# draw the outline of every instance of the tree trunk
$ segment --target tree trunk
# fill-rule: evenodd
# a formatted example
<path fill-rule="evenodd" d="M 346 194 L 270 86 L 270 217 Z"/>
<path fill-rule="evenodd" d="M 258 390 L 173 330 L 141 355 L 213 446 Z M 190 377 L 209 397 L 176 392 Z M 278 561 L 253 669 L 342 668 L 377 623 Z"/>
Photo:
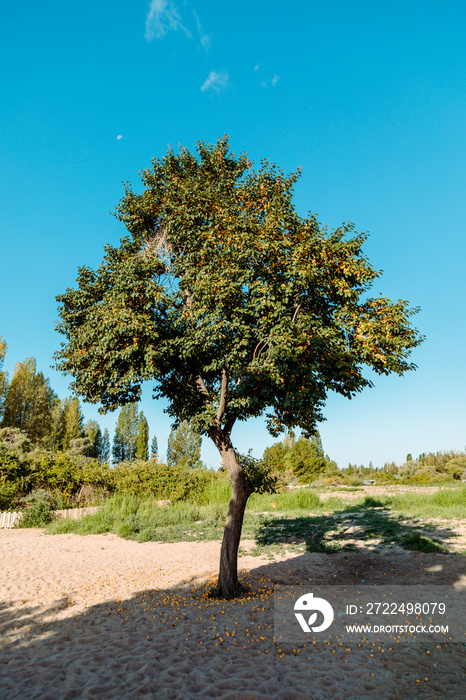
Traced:
<path fill-rule="evenodd" d="M 238 593 L 239 589 L 237 570 L 237 559 L 244 514 L 247 500 L 252 491 L 247 485 L 244 473 L 235 451 L 228 440 L 219 444 L 214 440 L 222 457 L 222 463 L 226 468 L 230 478 L 232 489 L 221 548 L 219 572 L 217 587 L 217 595 L 224 598 L 232 598 Z"/>

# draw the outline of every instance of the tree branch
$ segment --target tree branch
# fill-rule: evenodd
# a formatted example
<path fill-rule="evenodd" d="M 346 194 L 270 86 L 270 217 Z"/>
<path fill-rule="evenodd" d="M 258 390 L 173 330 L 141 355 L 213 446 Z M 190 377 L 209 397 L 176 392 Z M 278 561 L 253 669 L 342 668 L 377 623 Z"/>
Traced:
<path fill-rule="evenodd" d="M 206 396 L 206 397 L 210 398 L 210 395 L 208 390 L 200 373 L 199 374 L 195 376 L 194 380 L 199 392 Z"/>
<path fill-rule="evenodd" d="M 222 369 L 222 376 L 221 383 L 220 398 L 219 407 L 216 415 L 216 419 L 217 425 L 221 426 L 221 421 L 225 412 L 226 407 L 227 403 L 228 387 L 229 374 L 227 368 L 224 366 Z"/>
<path fill-rule="evenodd" d="M 236 420 L 237 416 L 236 414 L 233 414 L 227 418 L 223 431 L 224 435 L 229 439 L 232 429 Z"/>
<path fill-rule="evenodd" d="M 294 323 L 299 312 L 302 307 L 302 301 L 300 301 L 297 305 L 294 312 L 291 322 L 292 323 Z"/>

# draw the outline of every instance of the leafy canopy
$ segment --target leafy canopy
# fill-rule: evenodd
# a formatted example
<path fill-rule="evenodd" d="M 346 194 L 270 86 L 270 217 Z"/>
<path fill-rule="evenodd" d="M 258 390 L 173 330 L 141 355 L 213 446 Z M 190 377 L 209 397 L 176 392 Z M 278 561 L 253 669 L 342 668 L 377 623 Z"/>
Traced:
<path fill-rule="evenodd" d="M 168 398 L 168 410 L 175 421 L 192 420 L 196 429 L 207 435 L 218 429 L 228 436 L 235 421 L 266 414 L 268 428 L 273 436 L 299 425 L 308 436 L 313 433 L 329 390 L 350 397 L 372 383 L 362 374 L 365 364 L 380 374 L 401 373 L 416 367 L 408 362 L 409 351 L 422 341 L 408 320 L 415 311 L 406 302 L 366 296 L 377 274 L 361 251 L 366 235 L 356 234 L 349 223 L 328 234 L 313 214 L 300 218 L 291 200 L 298 174 L 285 175 L 277 166 L 265 161 L 256 170 L 245 155 L 230 154 L 226 136 L 213 145 L 197 144 L 198 157 L 185 149 L 153 160 L 151 168 L 141 173 L 144 191 L 136 195 L 128 184 L 116 214 L 129 231 L 118 247 L 106 246 L 104 259 L 98 270 L 80 267 L 76 286 L 57 298 L 61 305 L 58 329 L 67 338 L 56 355 L 58 368 L 74 376 L 73 389 L 88 401 L 102 403 L 102 412 L 139 399 L 143 380 L 155 380 L 156 396 Z"/>

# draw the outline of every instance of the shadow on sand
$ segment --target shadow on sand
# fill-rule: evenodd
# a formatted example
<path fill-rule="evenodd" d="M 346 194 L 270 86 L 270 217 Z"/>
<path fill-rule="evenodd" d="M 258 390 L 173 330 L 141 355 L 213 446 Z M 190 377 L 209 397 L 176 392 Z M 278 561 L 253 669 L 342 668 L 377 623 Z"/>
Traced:
<path fill-rule="evenodd" d="M 335 529 L 335 522 L 298 518 L 285 523 L 288 541 L 304 542 L 312 550 L 281 561 L 261 565 L 242 573 L 242 583 L 250 589 L 250 595 L 229 601 L 208 598 L 213 581 L 191 579 L 171 589 L 156 588 L 130 592 L 124 600 L 111 599 L 78 609 L 72 594 L 50 604 L 26 607 L 14 601 L 0 606 L 1 659 L 0 664 L 0 686 L 3 699 L 50 698 L 54 700 L 77 697 L 112 698 L 220 698 L 233 700 L 359 698 L 450 698 L 456 700 L 464 697 L 465 645 L 453 644 L 428 647 L 414 643 L 389 649 L 356 647 L 350 649 L 316 645 L 285 652 L 273 639 L 273 585 L 280 584 L 295 585 L 364 583 L 369 584 L 457 584 L 466 581 L 466 558 L 460 555 L 414 552 L 315 552 L 317 528 L 321 542 L 328 542 L 327 534 Z M 263 541 L 284 536 L 273 519 L 263 526 Z M 377 530 L 389 528 L 391 518 L 381 511 L 374 522 Z"/>

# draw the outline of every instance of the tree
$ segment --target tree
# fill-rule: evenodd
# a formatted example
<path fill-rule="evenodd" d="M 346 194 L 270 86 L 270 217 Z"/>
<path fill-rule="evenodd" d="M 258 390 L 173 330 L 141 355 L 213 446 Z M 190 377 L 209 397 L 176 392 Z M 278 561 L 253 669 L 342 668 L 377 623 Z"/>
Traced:
<path fill-rule="evenodd" d="M 7 347 L 6 342 L 2 340 L 2 338 L 0 335 L 0 420 L 3 414 L 5 402 L 6 397 L 8 389 L 8 376 L 7 372 L 1 371 L 1 367 L 2 368 Z"/>
<path fill-rule="evenodd" d="M 200 466 L 201 436 L 193 427 L 189 421 L 183 420 L 179 426 L 171 431 L 168 439 L 167 458 L 167 464 L 170 466 L 183 466 L 187 468 L 195 468 Z"/>
<path fill-rule="evenodd" d="M 142 461 L 148 461 L 149 457 L 148 443 L 149 441 L 149 428 L 148 423 L 143 413 L 144 412 L 140 412 L 138 422 L 138 432 L 136 442 L 136 459 Z"/>
<path fill-rule="evenodd" d="M 265 465 L 272 471 L 278 471 L 282 472 L 286 470 L 287 466 L 286 462 L 286 458 L 289 451 L 284 442 L 280 442 L 266 448 L 264 451 L 262 459 Z"/>
<path fill-rule="evenodd" d="M 63 451 L 68 451 L 71 447 L 71 442 L 85 437 L 85 433 L 83 425 L 84 421 L 84 417 L 81 410 L 79 400 L 75 397 L 67 397 L 63 402 L 62 420 L 63 424 L 61 447 Z"/>
<path fill-rule="evenodd" d="M 152 441 L 151 440 L 150 456 L 151 460 L 155 461 L 156 463 L 158 460 L 158 444 L 156 436 L 154 434 Z"/>
<path fill-rule="evenodd" d="M 1 427 L 15 427 L 27 433 L 32 442 L 39 442 L 46 439 L 50 434 L 52 425 L 52 413 L 55 399 L 55 395 L 49 384 L 49 380 L 45 378 L 41 372 L 37 372 L 35 358 L 26 358 L 22 363 L 17 362 L 6 396 Z"/>
<path fill-rule="evenodd" d="M 310 440 L 303 437 L 299 438 L 293 445 L 290 451 L 290 462 L 293 472 L 302 483 L 310 483 L 321 473 L 326 470 L 327 462 L 325 458 L 319 433 L 316 433 Z"/>
<path fill-rule="evenodd" d="M 98 421 L 94 420 L 88 420 L 84 427 L 85 437 L 90 440 L 90 444 L 86 452 L 86 456 L 100 461 L 102 449 L 102 441 L 103 439 L 101 430 Z"/>
<path fill-rule="evenodd" d="M 115 430 L 112 450 L 114 462 L 134 461 L 136 457 L 139 422 L 139 414 L 137 408 L 137 403 L 130 403 L 122 407 L 119 413 Z"/>
<path fill-rule="evenodd" d="M 245 155 L 230 154 L 227 136 L 212 146 L 197 144 L 198 157 L 185 149 L 152 161 L 152 167 L 141 174 L 145 191 L 137 195 L 128 184 L 116 214 L 128 231 L 118 247 L 106 246 L 104 259 L 98 270 L 80 267 L 76 287 L 59 296 L 60 331 L 66 338 L 56 356 L 57 368 L 74 376 L 73 388 L 89 402 L 100 402 L 102 412 L 139 400 L 143 380 L 155 381 L 155 397 L 164 397 L 175 426 L 185 419 L 215 443 L 233 486 L 223 539 L 217 588 L 220 595 L 232 597 L 238 585 L 237 554 L 246 503 L 252 489 L 231 439 L 234 423 L 265 414 L 271 435 L 298 427 L 309 437 L 320 420 L 328 391 L 350 398 L 372 383 L 362 374 L 365 365 L 379 374 L 403 373 L 416 367 L 408 362 L 409 352 L 423 340 L 409 322 L 414 312 L 405 301 L 393 302 L 384 297 L 370 298 L 366 294 L 378 275 L 361 251 L 367 235 L 354 233 L 353 224 L 346 224 L 328 234 L 312 214 L 302 218 L 295 211 L 291 196 L 298 174 L 285 175 L 278 167 L 266 161 L 256 170 Z"/>
<path fill-rule="evenodd" d="M 102 440 L 101 452 L 98 458 L 101 464 L 108 464 L 110 459 L 110 439 L 109 432 L 107 428 L 105 428 Z"/>

